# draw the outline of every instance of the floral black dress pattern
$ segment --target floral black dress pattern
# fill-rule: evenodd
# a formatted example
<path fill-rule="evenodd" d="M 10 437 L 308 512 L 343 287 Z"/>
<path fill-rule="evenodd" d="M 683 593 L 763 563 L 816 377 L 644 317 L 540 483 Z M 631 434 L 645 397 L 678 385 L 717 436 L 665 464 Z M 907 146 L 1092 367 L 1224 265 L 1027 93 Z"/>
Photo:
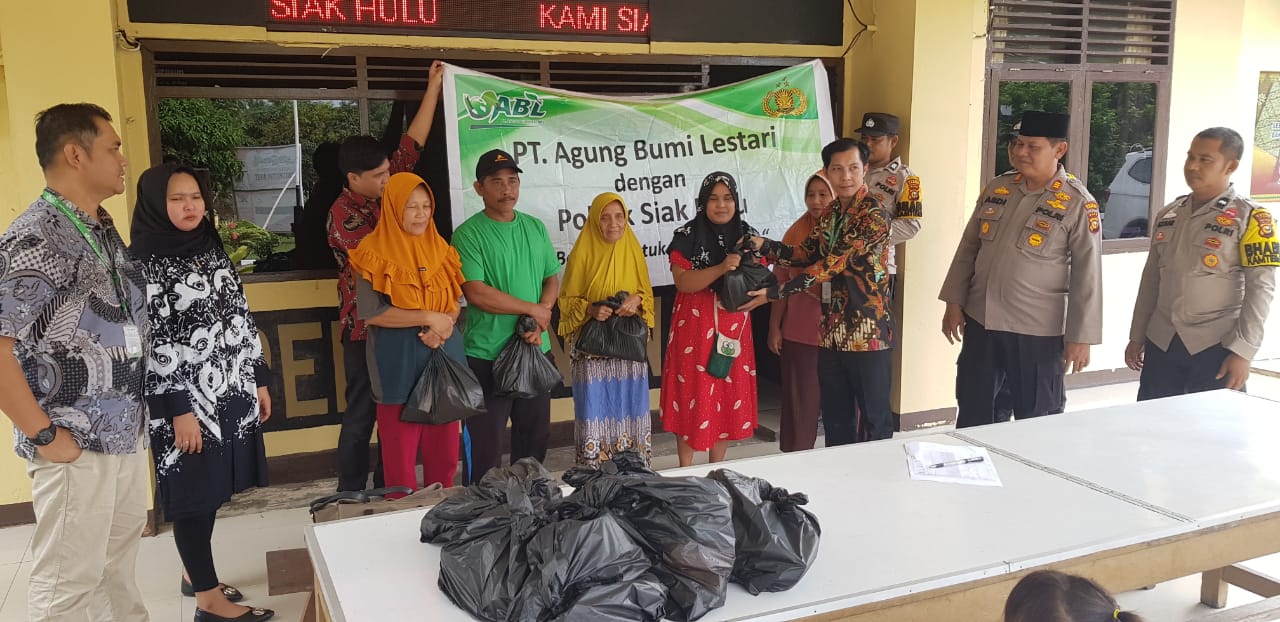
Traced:
<path fill-rule="evenodd" d="M 249 312 L 241 280 L 223 250 L 218 248 L 190 257 L 152 257 L 144 262 L 153 342 L 146 383 L 153 457 L 165 516 L 169 519 L 215 511 L 220 505 L 247 488 L 266 485 L 266 460 L 260 423 L 257 387 L 266 385 L 269 379 L 258 331 Z M 201 453 L 184 453 L 175 448 L 173 417 L 192 412 L 200 424 L 203 446 Z"/>

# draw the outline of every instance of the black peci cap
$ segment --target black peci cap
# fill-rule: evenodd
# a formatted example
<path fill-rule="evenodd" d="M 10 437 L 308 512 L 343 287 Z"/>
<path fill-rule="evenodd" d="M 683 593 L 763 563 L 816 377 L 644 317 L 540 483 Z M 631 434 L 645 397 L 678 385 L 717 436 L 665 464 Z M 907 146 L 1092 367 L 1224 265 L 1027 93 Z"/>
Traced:
<path fill-rule="evenodd" d="M 869 112 L 864 114 L 862 122 L 856 131 L 863 136 L 875 136 L 898 135 L 900 128 L 900 118 L 891 114 L 879 112 Z"/>
<path fill-rule="evenodd" d="M 1029 137 L 1043 137 L 1055 139 L 1066 139 L 1068 134 L 1070 118 L 1067 114 L 1038 111 L 1025 111 L 1022 116 L 1020 123 L 1014 126 L 1014 131 L 1019 135 Z"/>
<path fill-rule="evenodd" d="M 477 181 L 482 180 L 486 177 L 506 168 L 514 169 L 518 173 L 523 173 L 512 156 L 508 153 L 499 149 L 493 149 L 481 155 L 478 160 L 475 171 Z"/>

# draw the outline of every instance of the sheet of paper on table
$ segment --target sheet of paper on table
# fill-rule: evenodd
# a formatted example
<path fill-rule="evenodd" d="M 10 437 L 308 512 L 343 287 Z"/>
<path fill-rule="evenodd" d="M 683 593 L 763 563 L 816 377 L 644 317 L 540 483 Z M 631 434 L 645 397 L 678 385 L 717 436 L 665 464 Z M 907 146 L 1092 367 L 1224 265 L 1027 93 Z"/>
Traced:
<path fill-rule="evenodd" d="M 1003 486 L 990 455 L 986 448 L 963 445 L 954 445 L 926 442 L 908 442 L 904 446 L 907 456 L 907 463 L 911 479 L 916 480 L 984 486 Z M 981 461 L 958 464 L 960 460 L 981 458 Z M 933 468 L 933 464 L 949 463 L 944 466 Z"/>

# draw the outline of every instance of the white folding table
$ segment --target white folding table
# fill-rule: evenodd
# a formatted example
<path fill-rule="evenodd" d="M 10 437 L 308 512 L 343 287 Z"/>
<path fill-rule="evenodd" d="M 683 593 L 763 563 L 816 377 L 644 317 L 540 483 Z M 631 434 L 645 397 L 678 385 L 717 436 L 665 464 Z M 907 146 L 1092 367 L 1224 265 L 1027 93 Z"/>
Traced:
<path fill-rule="evenodd" d="M 1128 589 L 1222 567 L 1280 549 L 1280 485 L 1274 450 L 1264 448 L 1279 427 L 1263 414 L 1280 420 L 1277 404 L 1257 398 L 1214 393 L 911 438 L 951 444 L 978 443 L 988 447 L 1005 486 L 994 488 L 912 481 L 908 476 L 902 439 L 740 460 L 719 465 L 807 495 L 824 531 L 817 561 L 797 587 L 785 592 L 753 596 L 732 584 L 726 604 L 702 619 L 710 621 L 795 619 L 880 621 L 996 620 L 1011 586 L 1030 569 L 1049 567 L 1095 576 L 1111 589 Z M 322 620 L 351 621 L 411 619 L 470 620 L 470 616 L 450 603 L 437 587 L 440 547 L 417 542 L 423 509 L 308 526 L 305 537 L 314 565 Z M 1208 427 L 1200 436 L 1187 428 L 1174 433 L 1152 421 L 1173 410 L 1236 421 Z M 665 475 L 705 475 L 711 466 L 664 471 Z"/>

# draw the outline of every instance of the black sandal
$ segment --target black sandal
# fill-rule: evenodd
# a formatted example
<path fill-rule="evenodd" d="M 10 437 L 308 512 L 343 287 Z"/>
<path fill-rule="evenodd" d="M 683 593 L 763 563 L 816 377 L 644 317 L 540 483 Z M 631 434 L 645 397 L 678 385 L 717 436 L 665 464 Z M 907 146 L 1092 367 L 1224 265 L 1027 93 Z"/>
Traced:
<path fill-rule="evenodd" d="M 245 622 L 263 622 L 274 617 L 275 612 L 273 610 L 257 607 L 253 607 L 241 615 L 234 618 L 229 618 L 210 613 L 197 608 L 194 617 L 195 622 L 230 622 L 234 621 Z"/>
<path fill-rule="evenodd" d="M 244 599 L 243 594 L 235 587 L 225 584 L 220 584 L 221 592 L 227 600 L 233 603 L 237 603 Z M 195 597 L 195 592 L 191 584 L 184 578 L 181 582 L 181 592 L 183 596 L 191 597 Z"/>

